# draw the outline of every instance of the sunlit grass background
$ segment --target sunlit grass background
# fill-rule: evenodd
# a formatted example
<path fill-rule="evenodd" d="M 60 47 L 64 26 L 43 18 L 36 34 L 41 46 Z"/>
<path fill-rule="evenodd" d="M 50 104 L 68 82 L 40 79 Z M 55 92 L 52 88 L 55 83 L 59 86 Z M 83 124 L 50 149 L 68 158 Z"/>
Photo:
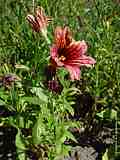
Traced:
<path fill-rule="evenodd" d="M 62 25 L 63 26 L 68 25 L 71 29 L 76 40 L 83 40 L 87 41 L 89 48 L 88 53 L 96 59 L 97 63 L 94 68 L 89 70 L 83 68 L 82 74 L 82 78 L 87 79 L 87 88 L 93 95 L 98 96 L 105 98 L 108 103 L 116 108 L 119 106 L 119 99 L 120 88 L 119 84 L 120 74 L 120 38 L 120 22 L 119 11 L 120 7 L 118 2 L 114 0 L 114 1 L 105 0 L 101 1 L 97 0 L 89 0 L 91 1 L 83 0 L 77 0 L 71 1 L 67 0 L 53 1 L 46 0 L 38 1 L 40 0 L 35 0 L 34 6 L 40 5 L 44 7 L 47 14 L 53 16 L 53 22 L 48 30 L 53 32 L 54 27 L 58 25 Z M 26 20 L 26 15 L 33 12 L 33 4 L 32 0 L 22 0 L 18 1 L 10 0 L 1 1 L 0 12 L 1 16 L 0 21 L 0 64 L 5 63 L 21 63 L 26 64 L 30 67 L 34 66 L 37 70 L 37 73 L 42 72 L 42 66 L 47 63 L 46 57 L 49 56 L 49 49 L 46 45 L 43 38 L 39 35 L 33 33 L 31 29 Z M 50 39 L 53 39 L 52 35 Z"/>
<path fill-rule="evenodd" d="M 50 0 L 35 0 L 33 5 L 33 0 L 1 0 L 0 3 L 0 74 L 12 72 L 12 73 L 17 72 L 13 66 L 15 63 L 27 65 L 31 70 L 35 71 L 37 80 L 44 80 L 44 68 L 48 61 L 49 51 L 49 47 L 40 34 L 33 33 L 26 19 L 26 15 L 29 13 L 33 13 L 35 7 L 39 5 L 45 8 L 46 14 L 53 17 L 53 21 L 48 28 L 48 34 L 52 42 L 53 38 L 51 32 L 53 33 L 55 27 L 59 25 L 64 26 L 66 25 L 70 27 L 74 37 L 77 40 L 83 40 L 83 39 L 87 42 L 89 47 L 88 51 L 89 55 L 95 58 L 97 62 L 93 69 L 81 68 L 81 78 L 85 83 L 85 91 L 89 91 L 92 96 L 99 98 L 101 104 L 111 110 L 117 112 L 117 120 L 120 121 L 120 2 L 116 0 Z M 110 114 L 107 118 L 111 118 Z"/>

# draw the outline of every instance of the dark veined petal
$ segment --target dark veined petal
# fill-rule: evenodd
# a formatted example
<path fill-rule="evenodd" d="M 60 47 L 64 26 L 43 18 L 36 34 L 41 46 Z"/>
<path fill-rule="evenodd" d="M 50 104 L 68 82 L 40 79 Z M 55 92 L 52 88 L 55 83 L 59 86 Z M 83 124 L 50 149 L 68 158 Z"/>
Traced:
<path fill-rule="evenodd" d="M 78 66 L 72 65 L 74 66 L 70 65 L 65 65 L 65 67 L 68 71 L 70 74 L 71 81 L 72 80 L 79 80 L 80 76 L 80 68 Z"/>
<path fill-rule="evenodd" d="M 37 7 L 35 11 L 35 15 L 34 16 L 30 14 L 28 16 L 27 14 L 27 19 L 32 26 L 33 30 L 37 32 L 39 32 L 45 29 L 50 21 L 53 19 L 51 18 L 46 16 L 43 8 L 41 7 Z"/>
<path fill-rule="evenodd" d="M 30 24 L 32 27 L 34 31 L 39 32 L 40 30 L 40 29 L 39 25 L 34 16 L 29 14 L 28 16 L 27 14 L 27 19 Z"/>
<path fill-rule="evenodd" d="M 35 17 L 33 15 L 29 14 L 27 15 L 27 19 L 31 24 L 35 23 Z"/>
<path fill-rule="evenodd" d="M 72 39 L 71 38 L 69 28 L 67 27 L 61 28 L 63 27 L 56 27 L 54 35 L 55 39 L 55 44 L 56 44 L 58 48 L 63 48 L 67 45 L 69 45 Z"/>
<path fill-rule="evenodd" d="M 59 60 L 58 53 L 58 49 L 56 45 L 53 45 L 50 49 L 51 60 L 50 58 L 51 63 L 55 66 L 55 65 L 58 66 L 63 66 L 64 64 Z"/>
<path fill-rule="evenodd" d="M 53 44 L 53 45 L 50 49 L 50 55 L 53 59 L 54 58 L 58 56 L 58 50 L 57 46 Z"/>
<path fill-rule="evenodd" d="M 83 56 L 77 59 L 70 59 L 66 61 L 65 60 L 65 64 L 71 65 L 84 66 L 90 67 L 90 66 L 95 64 L 96 63 L 95 59 L 91 58 L 93 57 L 87 56 Z"/>
<path fill-rule="evenodd" d="M 90 65 L 94 65 L 96 63 L 95 59 L 89 56 L 87 56 L 83 55 L 82 57 L 81 55 L 80 62 L 81 66 L 84 65 L 88 67 L 90 67 Z"/>
<path fill-rule="evenodd" d="M 78 58 L 83 55 L 87 52 L 87 43 L 86 45 L 85 41 L 75 41 L 77 42 L 72 42 L 66 49 L 66 54 L 67 52 L 68 56 L 73 58 L 77 57 Z"/>
<path fill-rule="evenodd" d="M 46 28 L 47 23 L 47 19 L 43 9 L 42 7 L 37 7 L 36 12 L 36 19 L 39 24 L 39 26 L 44 28 L 45 26 Z"/>

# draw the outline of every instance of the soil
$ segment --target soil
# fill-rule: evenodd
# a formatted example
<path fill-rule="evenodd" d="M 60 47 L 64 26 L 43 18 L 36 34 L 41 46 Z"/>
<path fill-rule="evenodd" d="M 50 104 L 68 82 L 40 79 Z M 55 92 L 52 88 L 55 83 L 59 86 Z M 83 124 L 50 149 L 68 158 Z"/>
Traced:
<path fill-rule="evenodd" d="M 113 122 L 110 126 L 110 123 L 106 123 L 100 124 L 97 121 L 97 123 L 93 125 L 93 127 L 91 131 L 86 131 L 79 133 L 81 132 L 74 132 L 73 130 L 73 136 L 74 134 L 76 138 L 78 142 L 78 143 L 69 142 L 66 144 L 74 146 L 73 147 L 73 150 L 71 151 L 70 156 L 65 158 L 65 160 L 102 160 L 102 155 L 105 153 L 106 149 L 113 145 L 114 145 L 114 133 Z M 96 127 L 97 125 L 97 129 Z M 94 132 L 95 131 L 97 132 Z"/>
<path fill-rule="evenodd" d="M 4 126 L 0 126 L 0 160 L 15 160 L 16 158 L 16 153 L 15 138 L 17 133 L 17 129 L 13 127 Z"/>

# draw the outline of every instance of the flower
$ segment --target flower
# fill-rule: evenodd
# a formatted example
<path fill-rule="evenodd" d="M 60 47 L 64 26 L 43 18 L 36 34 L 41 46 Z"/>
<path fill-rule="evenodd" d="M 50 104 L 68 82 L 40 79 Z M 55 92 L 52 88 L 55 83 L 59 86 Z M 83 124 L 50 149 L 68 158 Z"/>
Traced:
<path fill-rule="evenodd" d="M 21 81 L 21 78 L 14 74 L 8 74 L 1 76 L 0 79 L 1 84 L 6 88 L 10 88 L 14 82 Z"/>
<path fill-rule="evenodd" d="M 51 22 L 51 18 L 45 15 L 44 9 L 41 7 L 37 7 L 35 11 L 35 15 L 28 14 L 27 17 L 28 22 L 30 23 L 32 27 L 35 32 L 41 32 L 45 34 L 46 34 L 47 30 L 46 29 L 49 22 L 50 20 Z"/>
<path fill-rule="evenodd" d="M 57 67 L 65 67 L 68 71 L 70 74 L 70 78 L 73 80 L 79 80 L 80 74 L 80 68 L 81 66 L 85 66 L 89 67 L 97 62 L 91 57 L 86 55 L 87 49 L 87 45 L 85 41 L 75 41 L 72 37 L 68 27 L 63 27 L 65 28 L 60 27 L 56 27 L 55 32 L 55 36 L 54 34 L 55 39 L 54 43 L 51 48 L 50 51 L 50 59 L 51 63 Z"/>
<path fill-rule="evenodd" d="M 48 90 L 54 92 L 52 93 L 60 94 L 62 91 L 63 87 L 58 78 L 56 75 L 56 67 L 55 69 L 54 65 L 48 65 L 48 67 L 47 65 L 45 69 L 46 81 L 45 79 L 44 84 L 48 89 Z"/>
<path fill-rule="evenodd" d="M 47 83 L 47 85 L 48 89 L 54 93 L 59 94 L 61 93 L 63 88 L 59 80 L 58 79 L 56 80 L 49 80 Z"/>

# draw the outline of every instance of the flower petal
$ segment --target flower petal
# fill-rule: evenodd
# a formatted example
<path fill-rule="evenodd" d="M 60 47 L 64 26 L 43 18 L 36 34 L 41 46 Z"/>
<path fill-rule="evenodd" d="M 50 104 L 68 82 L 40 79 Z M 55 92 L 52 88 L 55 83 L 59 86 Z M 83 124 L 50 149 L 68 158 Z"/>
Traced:
<path fill-rule="evenodd" d="M 51 63 L 53 63 L 53 65 L 55 65 L 59 67 L 60 67 L 64 65 L 65 64 L 61 62 L 58 57 L 58 49 L 56 45 L 53 45 L 50 49 Z"/>
<path fill-rule="evenodd" d="M 95 59 L 89 56 L 84 56 L 86 55 L 82 56 L 81 55 L 80 62 L 81 66 L 83 66 L 83 65 L 87 67 L 91 67 L 90 66 L 95 64 L 96 63 Z"/>
<path fill-rule="evenodd" d="M 36 12 L 36 19 L 39 24 L 40 28 L 42 28 L 46 27 L 47 23 L 47 19 L 43 9 L 42 7 L 37 7 Z"/>
<path fill-rule="evenodd" d="M 37 32 L 39 32 L 45 30 L 46 30 L 46 28 L 50 20 L 50 19 L 51 18 L 46 16 L 43 8 L 41 7 L 37 7 L 35 11 L 35 15 L 33 15 L 29 14 L 27 17 L 27 19 L 32 26 L 33 30 Z"/>
<path fill-rule="evenodd" d="M 72 60 L 74 58 L 78 58 L 83 55 L 87 52 L 87 45 L 84 40 L 82 41 L 75 41 L 70 44 L 66 49 L 66 53 L 67 53 L 70 59 L 71 56 Z"/>
<path fill-rule="evenodd" d="M 35 17 L 34 16 L 29 14 L 28 16 L 27 14 L 27 19 L 28 21 L 32 26 L 36 25 Z"/>
<path fill-rule="evenodd" d="M 64 62 L 64 64 L 68 65 L 72 65 L 83 66 L 91 67 L 92 64 L 93 66 L 96 62 L 92 57 L 88 56 L 83 56 L 77 59 L 71 59 Z"/>
<path fill-rule="evenodd" d="M 35 17 L 34 16 L 29 14 L 27 17 L 28 22 L 29 22 L 32 27 L 34 31 L 39 32 L 40 30 L 40 28 L 38 22 L 37 22 Z"/>
<path fill-rule="evenodd" d="M 85 41 L 83 40 L 81 41 L 80 42 L 80 51 L 81 55 L 84 55 L 87 51 L 88 47 Z"/>
<path fill-rule="evenodd" d="M 71 81 L 72 80 L 79 80 L 80 78 L 80 68 L 77 66 L 75 66 L 65 65 L 66 70 L 67 69 L 70 74 Z"/>
<path fill-rule="evenodd" d="M 70 32 L 68 27 L 63 27 L 65 28 L 60 27 L 56 27 L 55 31 L 54 35 L 55 33 L 55 44 L 56 44 L 58 48 L 63 48 L 67 45 L 70 44 L 71 40 Z"/>
<path fill-rule="evenodd" d="M 33 15 L 29 14 L 27 16 L 27 20 L 31 23 L 33 23 L 35 21 L 35 17 Z"/>
<path fill-rule="evenodd" d="M 58 49 L 56 45 L 53 45 L 50 49 L 50 56 L 54 59 L 56 56 L 57 58 L 58 50 Z"/>

